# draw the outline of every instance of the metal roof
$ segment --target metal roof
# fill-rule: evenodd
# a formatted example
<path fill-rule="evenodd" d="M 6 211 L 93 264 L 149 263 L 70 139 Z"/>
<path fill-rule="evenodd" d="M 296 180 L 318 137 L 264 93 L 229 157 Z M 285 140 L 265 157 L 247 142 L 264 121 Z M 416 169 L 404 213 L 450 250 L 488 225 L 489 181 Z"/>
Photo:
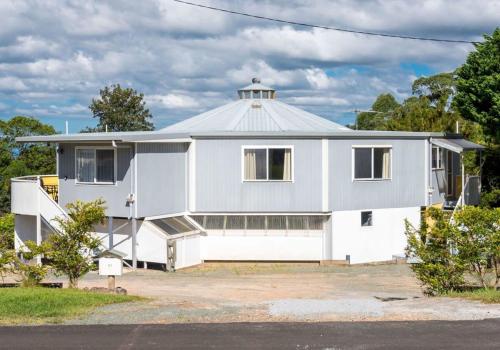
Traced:
<path fill-rule="evenodd" d="M 461 137 L 457 135 L 448 135 L 444 133 L 385 131 L 356 131 L 275 99 L 274 90 L 261 84 L 259 78 L 254 78 L 251 85 L 238 91 L 255 90 L 274 92 L 265 97 L 261 91 L 258 95 L 250 94 L 250 98 L 240 95 L 240 99 L 198 115 L 157 131 L 84 133 L 74 134 L 61 134 L 46 136 L 31 136 L 15 138 L 20 142 L 108 142 L 112 141 L 123 142 L 190 142 L 191 138 L 229 138 L 233 137 L 244 138 L 343 138 L 402 138 Z"/>
<path fill-rule="evenodd" d="M 239 132 L 314 132 L 351 132 L 352 130 L 346 127 L 298 108 L 273 99 L 241 99 L 203 113 L 160 130 L 162 132 L 187 132 L 191 133 L 200 132 L 226 132 L 230 131 Z"/>
<path fill-rule="evenodd" d="M 484 146 L 480 145 L 464 139 L 450 139 L 438 138 L 436 139 L 431 139 L 431 143 L 437 146 L 447 149 L 456 153 L 461 153 L 464 151 L 477 150 L 481 150 L 485 148 Z"/>
<path fill-rule="evenodd" d="M 275 91 L 274 89 L 266 86 L 259 83 L 253 83 L 251 84 L 246 86 L 238 90 L 239 91 L 247 91 L 254 90 L 271 91 Z"/>

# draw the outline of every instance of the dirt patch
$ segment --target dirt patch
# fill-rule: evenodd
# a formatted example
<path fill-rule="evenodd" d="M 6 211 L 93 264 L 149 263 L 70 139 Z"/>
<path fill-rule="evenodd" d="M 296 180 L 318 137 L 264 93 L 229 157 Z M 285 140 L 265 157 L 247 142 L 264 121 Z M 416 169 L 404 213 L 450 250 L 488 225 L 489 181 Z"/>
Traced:
<path fill-rule="evenodd" d="M 477 302 L 447 298 L 425 298 L 408 265 L 346 266 L 321 266 L 310 264 L 262 264 L 250 263 L 226 264 L 216 263 L 170 273 L 148 270 L 129 271 L 117 279 L 117 285 L 126 289 L 130 295 L 138 295 L 150 298 L 149 302 L 108 306 L 83 319 L 74 320 L 70 323 L 140 323 L 282 321 L 389 320 L 427 320 L 434 319 L 455 320 L 478 319 L 500 317 L 500 305 L 487 305 Z M 81 287 L 106 286 L 106 279 L 92 272 L 80 282 Z"/>

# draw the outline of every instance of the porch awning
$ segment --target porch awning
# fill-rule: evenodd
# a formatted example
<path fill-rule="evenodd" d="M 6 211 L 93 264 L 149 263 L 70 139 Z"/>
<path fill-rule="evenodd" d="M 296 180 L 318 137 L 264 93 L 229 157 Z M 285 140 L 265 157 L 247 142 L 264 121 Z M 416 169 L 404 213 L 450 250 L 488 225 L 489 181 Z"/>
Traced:
<path fill-rule="evenodd" d="M 485 148 L 484 146 L 474 143 L 464 139 L 454 139 L 436 138 L 431 139 L 431 143 L 435 145 L 457 153 L 461 153 L 465 151 L 477 150 L 481 150 Z"/>

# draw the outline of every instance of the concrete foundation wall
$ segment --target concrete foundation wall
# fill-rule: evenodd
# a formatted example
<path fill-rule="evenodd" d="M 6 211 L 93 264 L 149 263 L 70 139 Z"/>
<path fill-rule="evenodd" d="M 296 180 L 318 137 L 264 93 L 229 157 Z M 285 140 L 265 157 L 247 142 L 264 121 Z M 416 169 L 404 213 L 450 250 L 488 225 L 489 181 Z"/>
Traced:
<path fill-rule="evenodd" d="M 283 234 L 279 235 L 266 235 L 262 234 L 246 235 L 241 235 L 237 233 L 231 233 L 224 235 L 209 231 L 207 235 L 201 238 L 203 260 L 233 260 L 266 261 L 317 261 L 322 260 L 323 250 L 323 234 L 321 230 L 317 233 L 297 233 L 287 236 Z"/>
<path fill-rule="evenodd" d="M 332 244 L 333 260 L 342 260 L 346 259 L 346 255 L 350 255 L 350 263 L 363 263 L 392 260 L 393 255 L 403 255 L 406 243 L 404 220 L 407 218 L 416 228 L 420 223 L 420 207 L 411 207 L 408 208 L 370 209 L 346 211 L 338 211 L 333 213 L 332 218 Z M 361 226 L 361 212 L 367 210 L 372 210 L 373 216 L 373 226 Z"/>

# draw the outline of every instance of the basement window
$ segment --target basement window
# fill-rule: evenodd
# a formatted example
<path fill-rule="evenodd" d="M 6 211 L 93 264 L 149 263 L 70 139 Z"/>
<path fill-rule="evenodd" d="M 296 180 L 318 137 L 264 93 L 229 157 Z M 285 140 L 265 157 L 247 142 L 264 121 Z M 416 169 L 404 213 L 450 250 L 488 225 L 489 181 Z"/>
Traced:
<path fill-rule="evenodd" d="M 116 174 L 116 156 L 115 149 L 111 148 L 106 148 L 76 148 L 75 153 L 76 183 L 115 184 Z"/>
<path fill-rule="evenodd" d="M 243 147 L 243 159 L 242 161 L 243 181 L 293 181 L 292 167 L 293 149 L 291 146 L 284 147 L 270 146 L 250 146 L 248 147 Z"/>
<path fill-rule="evenodd" d="M 373 226 L 373 215 L 372 211 L 362 211 L 361 214 L 361 226 L 367 227 L 369 226 Z"/>

